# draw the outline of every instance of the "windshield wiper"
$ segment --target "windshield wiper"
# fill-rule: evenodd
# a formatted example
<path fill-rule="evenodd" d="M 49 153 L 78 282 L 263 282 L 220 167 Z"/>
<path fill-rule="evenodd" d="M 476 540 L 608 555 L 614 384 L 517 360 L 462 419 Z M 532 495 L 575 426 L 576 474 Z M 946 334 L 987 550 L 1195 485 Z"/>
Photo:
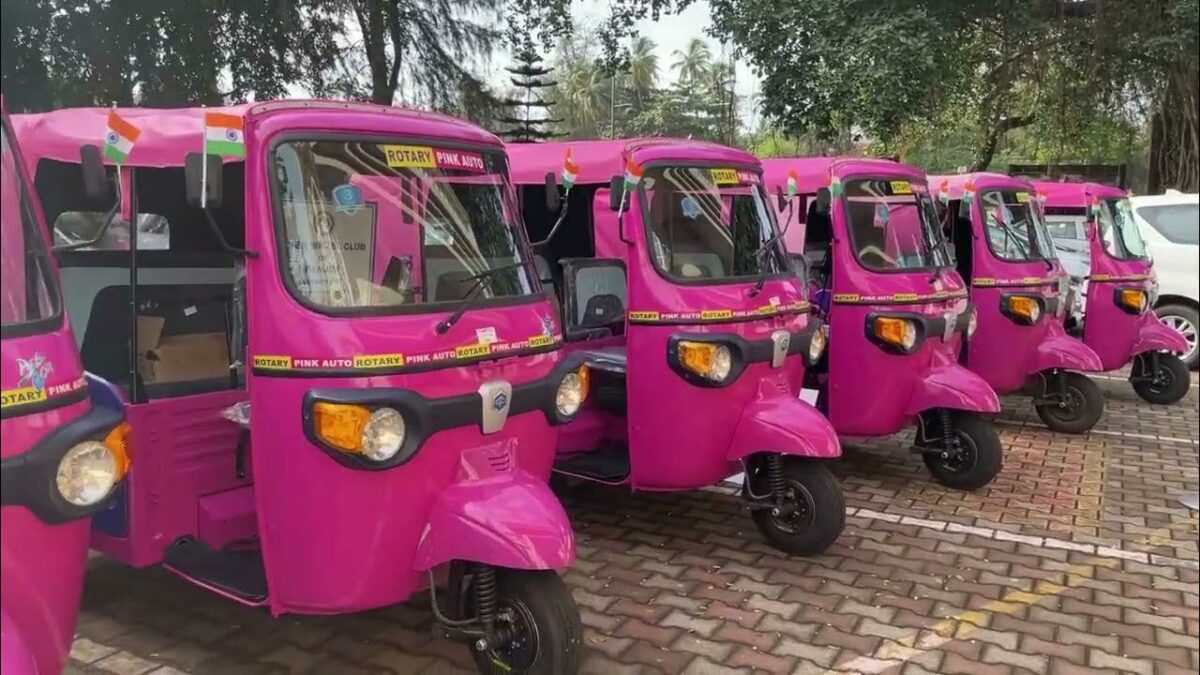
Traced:
<path fill-rule="evenodd" d="M 466 277 L 461 281 L 470 281 L 474 282 L 464 295 L 462 299 L 463 303 L 457 310 L 444 320 L 438 323 L 435 329 L 438 335 L 444 335 L 454 325 L 458 322 L 467 311 L 475 306 L 475 297 L 485 286 L 489 286 L 494 275 L 500 272 L 530 266 L 531 260 L 515 263 L 485 270 L 477 274 Z"/>
<path fill-rule="evenodd" d="M 753 258 L 759 265 L 761 269 L 759 276 L 753 289 L 748 293 L 749 297 L 755 297 L 762 292 L 766 280 L 769 275 L 765 261 L 764 254 L 768 252 L 783 236 L 783 232 L 779 231 L 770 238 L 753 253 Z"/>

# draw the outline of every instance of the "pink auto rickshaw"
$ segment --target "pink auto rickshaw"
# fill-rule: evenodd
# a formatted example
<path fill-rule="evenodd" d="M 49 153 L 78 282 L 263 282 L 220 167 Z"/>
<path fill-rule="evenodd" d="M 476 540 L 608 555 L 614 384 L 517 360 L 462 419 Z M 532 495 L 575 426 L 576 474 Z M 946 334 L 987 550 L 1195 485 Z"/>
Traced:
<path fill-rule="evenodd" d="M 90 516 L 116 491 L 130 463 L 123 444 L 122 412 L 101 381 L 85 378 L 68 320 L 63 314 L 58 275 L 51 259 L 37 201 L 30 189 L 7 117 L 3 114 L 0 160 L 0 375 L 0 562 L 0 581 L 4 590 L 0 606 L 0 669 L 7 675 L 31 675 L 61 672 L 71 648 L 85 570 Z"/>
<path fill-rule="evenodd" d="M 1033 396 L 1036 412 L 1051 430 L 1077 434 L 1090 430 L 1104 414 L 1104 396 L 1097 384 L 1083 373 L 1103 370 L 1099 356 L 1083 343 L 1066 334 L 1063 321 L 1071 303 L 1069 276 L 1058 261 L 1031 182 L 1001 174 L 978 173 L 952 176 L 928 176 L 929 185 L 935 189 L 942 212 L 944 230 L 954 252 L 957 269 L 970 288 L 970 300 L 977 313 L 978 328 L 962 356 L 962 363 L 985 379 L 997 393 L 1006 394 L 1024 390 Z"/>
<path fill-rule="evenodd" d="M 826 338 L 820 323 L 811 319 L 804 290 L 792 276 L 762 187 L 759 161 L 749 154 L 723 146 L 688 140 L 646 139 L 508 145 L 523 210 L 544 284 L 560 298 L 568 350 L 585 358 L 593 381 L 591 401 L 560 435 L 555 471 L 571 478 L 646 491 L 691 490 L 713 485 L 744 472 L 742 495 L 760 532 L 776 548 L 795 555 L 818 553 L 833 543 L 843 528 L 845 508 L 839 484 L 825 463 L 841 454 L 835 432 L 816 410 L 798 398 L 805 365 L 820 358 Z"/>
<path fill-rule="evenodd" d="M 574 419 L 586 397 L 588 374 L 578 359 L 564 359 L 560 326 L 533 270 L 501 144 L 494 135 L 448 116 L 356 103 L 287 101 L 218 109 L 123 109 L 115 112 L 140 132 L 122 167 L 102 166 L 91 144 L 105 137 L 107 109 L 63 110 L 21 119 L 19 130 L 32 147 L 28 163 L 57 237 L 75 241 L 76 250 L 63 255 L 68 311 L 77 316 L 84 364 L 94 359 L 122 389 L 136 464 L 123 497 L 97 519 L 93 547 L 138 568 L 158 564 L 201 587 L 245 605 L 267 607 L 274 614 L 342 614 L 395 604 L 427 588 L 441 633 L 469 643 L 481 672 L 575 673 L 582 652 L 580 614 L 556 571 L 570 566 L 576 552 L 569 519 L 547 485 L 559 428 Z M 220 141 L 224 155 L 202 154 L 206 129 Z M 117 203 L 102 187 L 119 172 Z"/>
<path fill-rule="evenodd" d="M 809 374 L 808 385 L 819 392 L 818 405 L 840 435 L 866 437 L 889 435 L 917 423 L 916 449 L 936 480 L 950 487 L 974 490 L 990 483 L 1002 468 L 1003 450 L 989 415 L 999 411 L 999 399 L 986 381 L 957 363 L 963 343 L 975 332 L 976 318 L 965 282 L 955 271 L 923 173 L 911 166 L 876 159 L 819 157 L 763 160 L 767 185 L 777 196 L 774 204 L 800 276 L 807 279 L 817 314 L 829 325 L 830 341 L 826 356 Z"/>
<path fill-rule="evenodd" d="M 1152 309 L 1152 295 L 1155 291 L 1152 264 L 1124 190 L 1094 183 L 1064 183 L 1040 182 L 1035 184 L 1048 219 L 1084 218 L 1090 266 L 1088 277 L 1077 291 L 1084 296 L 1083 314 L 1067 318 L 1068 331 L 1079 337 L 1100 356 L 1103 371 L 1113 371 L 1133 362 L 1129 378 L 1136 393 L 1147 402 L 1166 405 L 1182 400 L 1191 386 L 1187 366 L 1178 355 L 1187 351 L 1187 341 L 1177 332 L 1159 322 Z"/>

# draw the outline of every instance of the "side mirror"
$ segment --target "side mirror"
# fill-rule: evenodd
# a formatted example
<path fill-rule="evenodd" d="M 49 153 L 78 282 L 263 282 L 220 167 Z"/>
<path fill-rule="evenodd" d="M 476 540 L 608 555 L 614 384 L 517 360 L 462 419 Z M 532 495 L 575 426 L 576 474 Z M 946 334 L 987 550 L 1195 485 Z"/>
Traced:
<path fill-rule="evenodd" d="M 552 172 L 547 172 L 545 179 L 545 206 L 548 213 L 557 213 L 561 207 L 556 174 Z"/>
<path fill-rule="evenodd" d="M 102 159 L 101 150 L 97 145 L 88 145 L 80 146 L 80 162 L 85 194 L 89 199 L 99 203 L 107 203 L 111 200 L 110 191 L 110 185 Z"/>
<path fill-rule="evenodd" d="M 609 192 L 609 208 L 613 211 L 619 211 L 623 205 L 624 197 L 624 177 L 619 175 L 615 175 L 610 179 Z"/>
<path fill-rule="evenodd" d="M 784 211 L 787 205 L 787 198 L 781 186 L 776 186 L 776 193 L 778 208 L 777 210 L 781 212 Z"/>
<path fill-rule="evenodd" d="M 194 152 L 187 154 L 185 158 L 185 171 L 186 195 L 188 203 L 193 206 L 210 208 L 221 205 L 223 193 L 222 174 L 222 163 L 219 155 Z M 203 194 L 206 185 L 207 195 Z"/>
<path fill-rule="evenodd" d="M 823 187 L 817 189 L 816 196 L 816 203 L 818 212 L 824 213 L 828 213 L 831 207 L 832 198 L 830 190 L 827 188 Z"/>

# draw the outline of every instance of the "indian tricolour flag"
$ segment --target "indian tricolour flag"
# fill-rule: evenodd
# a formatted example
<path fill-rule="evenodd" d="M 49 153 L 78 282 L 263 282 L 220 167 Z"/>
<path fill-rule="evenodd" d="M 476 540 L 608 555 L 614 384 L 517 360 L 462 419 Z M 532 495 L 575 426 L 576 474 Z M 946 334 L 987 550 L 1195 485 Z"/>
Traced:
<path fill-rule="evenodd" d="M 568 148 L 565 154 L 561 177 L 564 189 L 564 193 L 569 191 L 576 182 L 579 172 L 579 167 L 572 161 L 572 151 Z"/>
<path fill-rule="evenodd" d="M 213 154 L 221 156 L 230 156 L 245 157 L 245 146 L 243 132 L 243 120 L 240 116 L 226 113 L 212 112 L 205 112 L 205 143 L 204 150 L 205 154 Z"/>
<path fill-rule="evenodd" d="M 105 136 L 104 154 L 109 160 L 118 165 L 123 164 L 131 151 L 140 134 L 140 129 L 117 114 L 115 110 L 111 110 L 108 115 L 107 130 Z"/>
<path fill-rule="evenodd" d="M 795 197 L 798 191 L 798 175 L 794 169 L 789 169 L 787 176 L 787 193 L 790 198 Z"/>
<path fill-rule="evenodd" d="M 624 179 L 624 186 L 626 192 L 633 190 L 642 179 L 644 172 L 643 167 L 630 159 L 627 163 L 626 171 Z"/>

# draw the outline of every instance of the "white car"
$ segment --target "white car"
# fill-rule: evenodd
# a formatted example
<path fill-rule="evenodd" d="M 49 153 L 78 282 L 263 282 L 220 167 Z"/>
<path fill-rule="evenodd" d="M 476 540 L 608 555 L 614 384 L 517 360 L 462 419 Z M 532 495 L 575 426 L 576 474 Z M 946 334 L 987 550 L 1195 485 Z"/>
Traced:
<path fill-rule="evenodd" d="M 1200 195 L 1168 191 L 1165 195 L 1131 197 L 1130 202 L 1141 233 L 1153 260 L 1158 284 L 1158 294 L 1155 309 L 1161 321 L 1179 331 L 1189 343 L 1189 352 L 1182 357 L 1189 367 L 1195 368 L 1200 358 L 1200 353 L 1197 349 L 1197 335 L 1200 328 Z"/>

